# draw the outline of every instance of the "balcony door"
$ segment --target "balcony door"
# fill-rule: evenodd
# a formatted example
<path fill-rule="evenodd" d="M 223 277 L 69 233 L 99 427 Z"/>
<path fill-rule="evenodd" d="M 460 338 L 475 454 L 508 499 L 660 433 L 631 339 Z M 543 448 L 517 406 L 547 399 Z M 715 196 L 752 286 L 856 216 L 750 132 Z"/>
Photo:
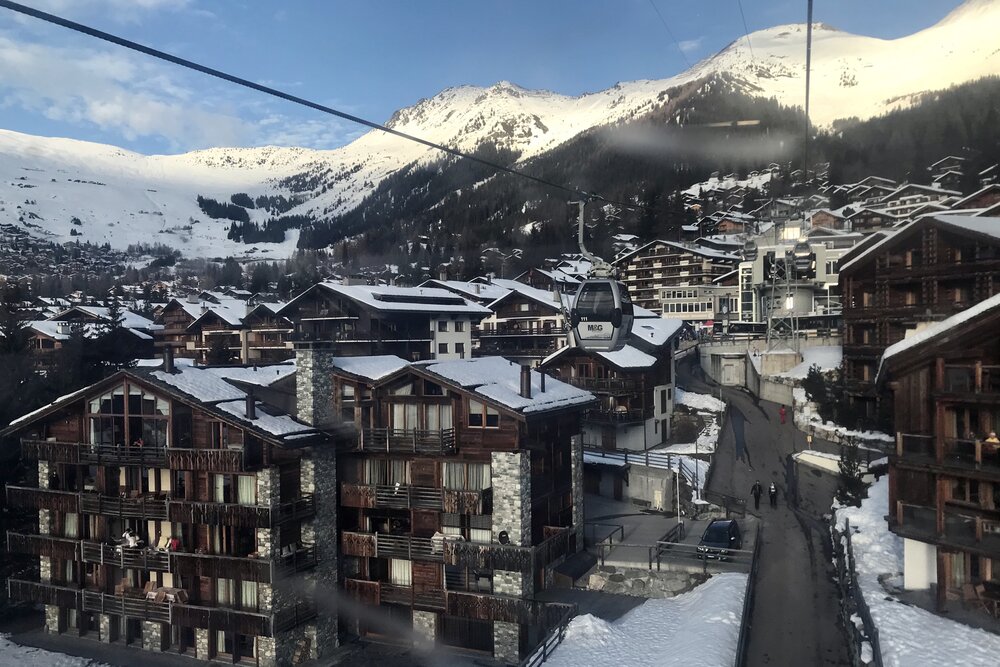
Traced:
<path fill-rule="evenodd" d="M 423 407 L 425 428 L 432 431 L 443 430 L 448 430 L 453 428 L 453 420 L 452 405 L 449 403 L 445 404 L 425 404 Z"/>
<path fill-rule="evenodd" d="M 391 406 L 391 428 L 395 430 L 412 430 L 420 428 L 418 422 L 418 405 L 415 403 L 393 403 Z"/>

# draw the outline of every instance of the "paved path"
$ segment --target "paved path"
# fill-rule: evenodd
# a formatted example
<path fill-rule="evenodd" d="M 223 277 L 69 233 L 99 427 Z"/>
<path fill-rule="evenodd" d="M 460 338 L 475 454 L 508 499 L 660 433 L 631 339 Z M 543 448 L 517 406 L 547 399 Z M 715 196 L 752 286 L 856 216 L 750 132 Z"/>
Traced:
<path fill-rule="evenodd" d="M 709 489 L 747 499 L 749 511 L 761 517 L 763 536 L 748 659 L 749 666 L 824 666 L 849 664 L 842 631 L 837 625 L 837 591 L 831 579 L 829 541 L 819 515 L 829 510 L 836 481 L 834 477 L 802 468 L 798 482 L 789 454 L 805 447 L 805 436 L 792 425 L 790 407 L 786 425 L 780 423 L 777 404 L 758 400 L 743 390 L 722 388 L 722 396 L 731 406 L 729 425 L 720 436 Z M 678 383 L 687 390 L 719 396 L 719 387 L 706 379 L 694 356 L 678 362 Z M 778 507 L 771 509 L 765 491 L 759 511 L 754 512 L 750 489 L 756 479 L 766 488 L 773 480 L 779 491 Z"/>

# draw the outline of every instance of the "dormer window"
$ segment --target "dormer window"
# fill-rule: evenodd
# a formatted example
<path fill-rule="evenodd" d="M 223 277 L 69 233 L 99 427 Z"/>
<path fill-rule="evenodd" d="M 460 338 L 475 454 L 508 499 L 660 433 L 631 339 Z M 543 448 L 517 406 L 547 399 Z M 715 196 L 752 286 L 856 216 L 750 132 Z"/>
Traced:
<path fill-rule="evenodd" d="M 498 428 L 500 417 L 499 412 L 493 408 L 483 403 L 469 398 L 468 425 L 471 428 Z"/>

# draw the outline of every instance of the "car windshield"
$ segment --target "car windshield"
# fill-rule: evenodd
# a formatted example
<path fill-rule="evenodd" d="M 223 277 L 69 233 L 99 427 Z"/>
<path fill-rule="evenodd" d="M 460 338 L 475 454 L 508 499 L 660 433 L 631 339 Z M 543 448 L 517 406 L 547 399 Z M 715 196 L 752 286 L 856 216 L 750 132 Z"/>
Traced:
<path fill-rule="evenodd" d="M 702 540 L 710 542 L 720 542 L 728 540 L 728 534 L 727 525 L 723 524 L 714 524 L 707 529 Z"/>

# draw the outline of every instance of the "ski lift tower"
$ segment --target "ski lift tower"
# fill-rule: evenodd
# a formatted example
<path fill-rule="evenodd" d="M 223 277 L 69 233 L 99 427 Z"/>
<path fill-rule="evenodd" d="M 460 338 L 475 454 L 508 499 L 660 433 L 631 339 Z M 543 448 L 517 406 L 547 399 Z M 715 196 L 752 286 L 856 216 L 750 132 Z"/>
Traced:
<path fill-rule="evenodd" d="M 794 307 L 783 307 L 790 304 L 794 306 L 794 282 L 795 278 L 794 257 L 791 249 L 786 248 L 781 254 L 776 248 L 769 270 L 767 278 L 770 295 L 766 341 L 768 351 L 781 348 L 790 348 L 798 352 L 798 319 Z"/>

